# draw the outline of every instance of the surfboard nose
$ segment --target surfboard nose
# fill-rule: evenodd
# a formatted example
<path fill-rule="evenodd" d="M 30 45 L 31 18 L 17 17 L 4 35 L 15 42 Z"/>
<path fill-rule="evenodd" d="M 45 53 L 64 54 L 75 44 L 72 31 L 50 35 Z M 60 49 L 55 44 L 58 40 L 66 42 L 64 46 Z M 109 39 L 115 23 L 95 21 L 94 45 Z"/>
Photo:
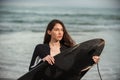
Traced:
<path fill-rule="evenodd" d="M 104 39 L 100 39 L 99 38 L 100 42 L 98 46 L 99 47 L 103 45 L 105 45 L 105 40 Z"/>

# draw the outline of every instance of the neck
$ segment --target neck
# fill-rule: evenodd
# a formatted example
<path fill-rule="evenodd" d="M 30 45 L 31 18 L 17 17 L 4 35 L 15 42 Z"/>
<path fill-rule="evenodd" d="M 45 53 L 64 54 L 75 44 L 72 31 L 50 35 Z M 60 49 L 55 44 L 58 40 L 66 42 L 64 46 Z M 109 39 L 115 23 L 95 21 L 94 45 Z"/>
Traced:
<path fill-rule="evenodd" d="M 52 46 L 60 46 L 60 42 L 58 41 L 51 41 L 48 43 Z"/>
<path fill-rule="evenodd" d="M 59 41 L 51 41 L 49 42 L 50 50 L 50 55 L 53 56 L 54 56 L 60 53 L 60 46 L 61 48 L 60 43 Z"/>

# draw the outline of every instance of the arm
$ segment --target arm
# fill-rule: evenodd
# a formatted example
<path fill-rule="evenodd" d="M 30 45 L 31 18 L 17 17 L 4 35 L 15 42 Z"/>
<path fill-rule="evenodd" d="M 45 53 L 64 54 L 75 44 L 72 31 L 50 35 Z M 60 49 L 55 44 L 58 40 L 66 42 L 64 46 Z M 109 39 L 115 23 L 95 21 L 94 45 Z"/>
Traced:
<path fill-rule="evenodd" d="M 37 63 L 41 61 L 41 58 L 39 56 L 39 45 L 37 45 L 34 50 L 33 54 L 29 68 L 29 71 L 34 67 L 38 64 Z"/>

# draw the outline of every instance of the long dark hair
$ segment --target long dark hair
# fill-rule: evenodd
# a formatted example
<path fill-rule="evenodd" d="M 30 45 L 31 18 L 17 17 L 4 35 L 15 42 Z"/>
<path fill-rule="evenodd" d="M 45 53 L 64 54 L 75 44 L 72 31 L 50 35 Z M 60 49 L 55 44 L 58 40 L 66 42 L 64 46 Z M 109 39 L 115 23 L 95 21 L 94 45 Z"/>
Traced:
<path fill-rule="evenodd" d="M 71 47 L 75 45 L 75 43 L 73 39 L 71 38 L 66 29 L 62 21 L 55 19 L 51 21 L 48 25 L 46 29 L 46 30 L 43 43 L 46 44 L 47 43 L 48 45 L 51 39 L 51 36 L 49 35 L 47 31 L 50 30 L 51 31 L 57 23 L 61 24 L 63 28 L 63 32 L 64 32 L 62 40 L 60 42 L 61 44 L 66 46 Z"/>

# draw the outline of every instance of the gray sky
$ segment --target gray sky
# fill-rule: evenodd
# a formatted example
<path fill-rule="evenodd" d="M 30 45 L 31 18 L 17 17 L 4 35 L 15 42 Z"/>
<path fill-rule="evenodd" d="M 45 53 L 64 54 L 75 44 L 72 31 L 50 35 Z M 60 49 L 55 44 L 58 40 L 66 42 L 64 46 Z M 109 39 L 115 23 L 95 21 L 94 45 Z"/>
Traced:
<path fill-rule="evenodd" d="M 111 7 L 109 8 L 113 7 L 111 8 L 118 7 L 120 0 L 0 0 L 2 3 L 3 4 L 13 4 L 25 6 L 30 6 L 28 5 L 35 6 L 64 6 L 69 7 L 67 6 L 80 7 L 100 7 L 100 8 L 104 7 L 108 8 Z"/>

